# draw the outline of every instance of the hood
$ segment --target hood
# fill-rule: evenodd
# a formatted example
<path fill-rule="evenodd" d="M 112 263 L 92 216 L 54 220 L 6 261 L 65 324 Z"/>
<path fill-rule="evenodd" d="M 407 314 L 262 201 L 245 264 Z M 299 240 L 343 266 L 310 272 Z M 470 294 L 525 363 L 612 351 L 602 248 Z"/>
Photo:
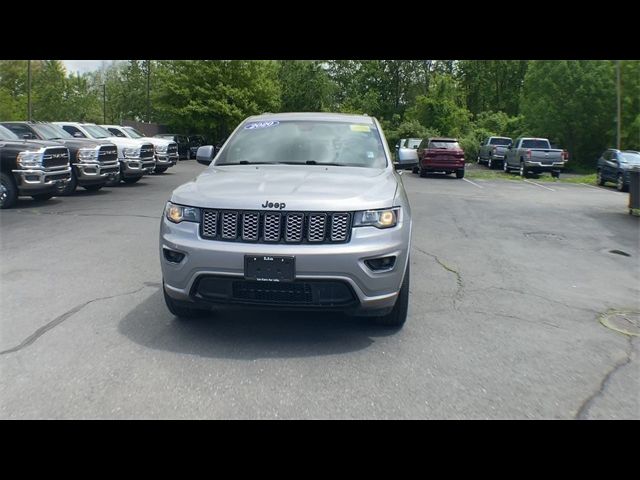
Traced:
<path fill-rule="evenodd" d="M 285 204 L 286 211 L 352 211 L 377 208 L 384 208 L 392 206 L 397 187 L 397 180 L 392 170 L 354 167 L 300 165 L 237 165 L 231 166 L 210 167 L 192 181 L 181 186 L 174 190 L 171 201 L 180 204 L 208 208 L 261 210 L 266 202 Z"/>
<path fill-rule="evenodd" d="M 110 143 L 114 144 L 118 147 L 122 148 L 126 147 L 129 148 L 136 148 L 146 143 L 151 143 L 140 139 L 132 139 L 121 137 L 107 137 L 102 139 L 95 139 L 93 140 L 102 141 L 105 143 Z"/>
<path fill-rule="evenodd" d="M 150 143 L 154 145 L 155 146 L 168 146 L 169 144 L 176 143 L 171 140 L 153 137 L 143 137 L 136 139 L 146 143 Z"/>
<path fill-rule="evenodd" d="M 109 140 L 105 139 L 74 138 L 70 139 L 66 138 L 56 140 L 54 141 L 69 147 L 82 148 L 88 148 L 105 145 L 114 145 L 114 143 Z"/>
<path fill-rule="evenodd" d="M 33 151 L 38 150 L 44 147 L 62 147 L 61 143 L 57 141 L 39 140 L 35 139 L 23 140 L 0 140 L 0 147 L 22 148 L 25 150 Z"/>

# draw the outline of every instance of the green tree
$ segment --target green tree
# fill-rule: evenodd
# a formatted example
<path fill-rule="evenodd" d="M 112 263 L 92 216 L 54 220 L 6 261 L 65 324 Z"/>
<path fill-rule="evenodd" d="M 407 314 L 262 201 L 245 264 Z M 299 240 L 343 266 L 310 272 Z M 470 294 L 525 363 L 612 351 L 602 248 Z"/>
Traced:
<path fill-rule="evenodd" d="M 326 111 L 331 109 L 333 100 L 333 84 L 323 66 L 322 62 L 314 61 L 298 61 L 286 60 L 279 62 L 278 80 L 281 88 L 281 110 L 286 111 Z"/>
<path fill-rule="evenodd" d="M 530 62 L 525 79 L 522 102 L 522 110 L 531 135 L 547 137 L 553 142 L 569 150 L 571 160 L 584 166 L 593 166 L 600 152 L 613 144 L 615 129 L 615 74 L 613 61 L 582 61 L 538 61 Z"/>

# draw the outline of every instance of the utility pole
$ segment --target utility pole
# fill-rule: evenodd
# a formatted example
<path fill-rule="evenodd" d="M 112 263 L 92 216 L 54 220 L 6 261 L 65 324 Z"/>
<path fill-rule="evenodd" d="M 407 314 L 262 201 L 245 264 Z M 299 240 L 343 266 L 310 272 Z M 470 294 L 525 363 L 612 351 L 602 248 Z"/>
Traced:
<path fill-rule="evenodd" d="M 106 124 L 106 83 L 104 83 L 101 85 L 103 88 L 103 124 Z"/>
<path fill-rule="evenodd" d="M 621 150 L 621 81 L 620 60 L 616 60 L 616 70 L 617 80 L 616 84 L 617 94 L 617 143 L 616 149 Z"/>
<path fill-rule="evenodd" d="M 27 82 L 28 106 L 28 121 L 32 121 L 32 113 L 31 92 L 31 60 L 28 60 Z"/>
<path fill-rule="evenodd" d="M 147 59 L 147 109 L 147 113 L 146 117 L 147 123 L 150 123 L 150 75 L 151 61 Z"/>

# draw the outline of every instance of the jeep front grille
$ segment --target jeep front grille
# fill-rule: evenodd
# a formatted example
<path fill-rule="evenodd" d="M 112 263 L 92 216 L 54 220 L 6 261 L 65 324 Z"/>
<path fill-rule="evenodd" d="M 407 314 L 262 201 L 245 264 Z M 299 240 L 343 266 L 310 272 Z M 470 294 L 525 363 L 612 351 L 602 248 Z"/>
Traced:
<path fill-rule="evenodd" d="M 204 209 L 202 215 L 201 234 L 203 238 L 215 240 L 276 243 L 280 242 L 293 243 L 320 243 L 324 242 L 337 243 L 349 242 L 351 230 L 351 214 L 347 212 L 332 213 L 316 212 L 275 212 L 216 210 Z"/>

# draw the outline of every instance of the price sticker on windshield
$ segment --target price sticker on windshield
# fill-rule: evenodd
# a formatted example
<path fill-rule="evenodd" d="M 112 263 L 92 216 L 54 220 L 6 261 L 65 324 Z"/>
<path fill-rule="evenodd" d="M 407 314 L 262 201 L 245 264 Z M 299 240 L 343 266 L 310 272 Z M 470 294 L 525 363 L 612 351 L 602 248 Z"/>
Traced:
<path fill-rule="evenodd" d="M 255 122 L 249 123 L 244 126 L 244 129 L 258 129 L 267 128 L 279 125 L 280 121 L 267 121 L 265 122 Z"/>
<path fill-rule="evenodd" d="M 369 126 L 367 125 L 361 125 L 353 124 L 355 125 L 350 125 L 350 129 L 353 131 L 358 132 L 370 132 L 371 130 Z"/>

